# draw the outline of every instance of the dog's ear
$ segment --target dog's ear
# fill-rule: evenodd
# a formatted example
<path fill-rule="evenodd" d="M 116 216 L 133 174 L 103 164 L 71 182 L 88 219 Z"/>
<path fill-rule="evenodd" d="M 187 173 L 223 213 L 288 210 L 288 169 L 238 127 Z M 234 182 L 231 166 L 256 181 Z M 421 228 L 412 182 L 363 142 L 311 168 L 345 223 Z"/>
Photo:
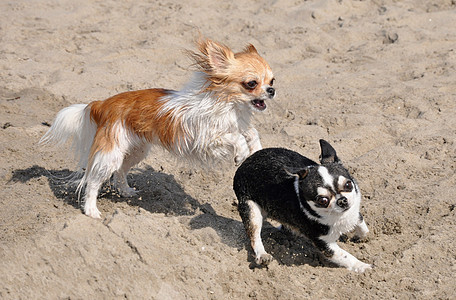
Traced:
<path fill-rule="evenodd" d="M 307 168 L 302 169 L 298 169 L 284 168 L 286 173 L 291 177 L 298 177 L 299 180 L 301 180 L 305 178 L 309 173 L 309 169 Z"/>
<path fill-rule="evenodd" d="M 244 52 L 245 53 L 253 53 L 258 54 L 258 53 L 255 47 L 253 46 L 255 45 L 249 44 L 245 47 Z"/>
<path fill-rule="evenodd" d="M 205 44 L 200 46 L 201 50 L 206 56 L 208 60 L 209 64 L 215 72 L 222 72 L 228 69 L 230 65 L 234 59 L 234 54 L 228 47 L 224 45 L 211 40 L 206 40 Z"/>
<path fill-rule="evenodd" d="M 209 39 L 205 39 L 201 35 L 196 42 L 199 52 L 189 51 L 191 50 L 186 51 L 189 57 L 193 59 L 195 63 L 195 66 L 199 67 L 201 71 L 206 73 L 211 76 L 218 75 L 224 76 L 227 72 L 235 59 L 234 54 L 228 47 L 222 44 L 216 42 Z"/>
<path fill-rule="evenodd" d="M 298 175 L 298 176 L 300 180 L 304 179 L 309 173 L 309 169 L 307 168 L 300 170 L 295 173 Z"/>
<path fill-rule="evenodd" d="M 335 149 L 326 141 L 322 139 L 319 140 L 321 149 L 320 162 L 322 164 L 335 163 L 339 163 L 340 161 L 338 157 L 337 156 Z"/>

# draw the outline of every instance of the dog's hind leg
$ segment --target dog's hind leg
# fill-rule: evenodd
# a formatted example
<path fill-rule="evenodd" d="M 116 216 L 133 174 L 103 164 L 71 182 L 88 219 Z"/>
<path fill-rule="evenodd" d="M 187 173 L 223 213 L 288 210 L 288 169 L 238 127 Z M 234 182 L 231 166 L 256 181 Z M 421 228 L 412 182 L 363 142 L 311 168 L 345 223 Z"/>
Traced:
<path fill-rule="evenodd" d="M 87 181 L 86 186 L 86 190 L 84 198 L 84 205 L 83 209 L 85 214 L 93 218 L 101 218 L 101 214 L 97 207 L 96 203 L 99 189 L 105 180 L 102 179 L 104 178 L 97 178 L 94 176 L 90 176 L 86 179 Z"/>
<path fill-rule="evenodd" d="M 238 208 L 248 236 L 255 254 L 255 263 L 262 265 L 267 265 L 272 261 L 273 257 L 265 251 L 261 238 L 261 230 L 263 223 L 264 214 L 262 210 L 258 204 L 253 201 L 250 200 L 246 201 L 240 201 Z"/>
<path fill-rule="evenodd" d="M 98 129 L 95 135 L 91 149 L 85 174 L 80 184 L 79 189 L 85 184 L 86 187 L 84 201 L 85 199 L 84 208 L 85 214 L 94 218 L 100 218 L 101 214 L 96 205 L 97 198 L 99 190 L 102 184 L 110 178 L 113 173 L 121 168 L 130 143 L 126 131 L 121 125 L 118 125 L 107 129 L 102 127 Z"/>
<path fill-rule="evenodd" d="M 141 145 L 134 148 L 125 155 L 121 167 L 115 171 L 114 176 L 114 184 L 117 189 L 122 197 L 131 197 L 137 194 L 137 191 L 129 186 L 127 180 L 127 175 L 131 167 L 132 167 L 142 161 L 147 155 L 151 147 L 149 143 L 145 143 Z"/>
<path fill-rule="evenodd" d="M 88 167 L 81 183 L 86 185 L 84 201 L 84 211 L 86 215 L 95 218 L 100 218 L 101 214 L 96 205 L 97 198 L 99 190 L 102 184 L 110 178 L 114 171 L 120 168 L 123 160 L 124 154 L 119 148 L 118 146 L 114 146 L 110 151 L 99 151 L 90 159 Z"/>

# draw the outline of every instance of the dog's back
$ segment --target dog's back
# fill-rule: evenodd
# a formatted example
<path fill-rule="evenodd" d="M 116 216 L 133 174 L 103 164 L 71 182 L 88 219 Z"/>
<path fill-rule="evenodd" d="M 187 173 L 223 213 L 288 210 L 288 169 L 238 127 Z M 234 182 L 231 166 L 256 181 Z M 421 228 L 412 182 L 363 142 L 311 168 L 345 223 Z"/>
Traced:
<path fill-rule="evenodd" d="M 299 212 L 299 201 L 294 187 L 295 181 L 295 176 L 291 175 L 290 171 L 298 170 L 313 165 L 317 165 L 317 163 L 303 156 L 296 152 L 282 148 L 267 148 L 256 152 L 244 161 L 244 162 L 238 169 L 234 177 L 233 186 L 236 195 L 239 202 L 239 210 L 241 211 L 245 205 L 245 202 L 250 200 L 255 202 L 271 217 L 281 222 L 281 216 L 285 215 L 289 216 L 295 212 Z M 287 210 L 282 212 L 281 210 Z"/>

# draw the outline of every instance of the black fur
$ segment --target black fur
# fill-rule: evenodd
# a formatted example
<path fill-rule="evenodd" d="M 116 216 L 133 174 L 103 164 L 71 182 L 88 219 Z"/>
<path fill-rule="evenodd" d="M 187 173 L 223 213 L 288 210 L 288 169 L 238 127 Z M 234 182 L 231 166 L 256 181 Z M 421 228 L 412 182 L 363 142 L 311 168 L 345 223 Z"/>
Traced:
<path fill-rule="evenodd" d="M 251 211 L 247 201 L 251 200 L 259 205 L 268 217 L 289 226 L 308 237 L 325 256 L 331 257 L 334 253 L 320 237 L 326 235 L 330 230 L 329 226 L 321 223 L 307 216 L 303 209 L 316 218 L 322 218 L 309 206 L 308 201 L 314 201 L 317 195 L 317 188 L 324 185 L 322 179 L 318 172 L 319 164 L 293 151 L 281 148 L 267 148 L 257 152 L 245 160 L 243 164 L 239 167 L 234 177 L 233 187 L 238 200 L 238 210 L 248 233 L 252 230 L 250 221 Z M 321 149 L 322 151 L 320 160 L 328 170 L 330 174 L 338 174 L 350 179 L 352 178 L 339 161 L 335 151 L 326 141 L 320 140 Z M 296 192 L 295 182 L 299 177 L 299 198 Z"/>
<path fill-rule="evenodd" d="M 300 208 L 299 200 L 294 188 L 295 177 L 293 173 L 301 170 L 309 166 L 318 166 L 317 163 L 293 151 L 281 148 L 269 148 L 258 151 L 251 156 L 238 168 L 234 178 L 234 190 L 239 202 L 238 209 L 245 224 L 248 212 L 244 210 L 248 208 L 245 202 L 251 200 L 257 203 L 267 214 L 271 218 L 280 222 L 291 226 L 306 234 L 310 238 L 324 235 L 328 232 L 329 227 L 310 220 Z M 320 217 L 308 205 L 306 201 L 301 201 L 301 203 L 313 216 Z M 310 197 L 313 191 L 310 191 L 303 194 L 303 199 Z M 312 183 L 307 182 L 304 184 L 311 188 Z M 309 172 L 316 172 L 316 169 L 310 169 Z M 305 177 L 310 178 L 314 176 L 309 175 Z"/>

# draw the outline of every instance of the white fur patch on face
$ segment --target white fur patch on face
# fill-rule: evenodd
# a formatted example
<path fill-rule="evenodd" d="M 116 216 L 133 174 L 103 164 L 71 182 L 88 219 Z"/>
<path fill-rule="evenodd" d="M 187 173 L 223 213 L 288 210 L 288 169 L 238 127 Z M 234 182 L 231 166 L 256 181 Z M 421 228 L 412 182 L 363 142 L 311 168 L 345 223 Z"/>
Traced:
<path fill-rule="evenodd" d="M 339 176 L 337 184 L 338 184 L 338 188 L 341 189 L 342 189 L 342 188 L 344 184 L 347 180 L 348 179 L 343 176 Z"/>
<path fill-rule="evenodd" d="M 330 193 L 327 189 L 322 187 L 318 187 L 317 190 L 318 195 L 326 195 L 330 197 Z"/>
<path fill-rule="evenodd" d="M 319 166 L 318 168 L 318 172 L 322 178 L 324 184 L 330 187 L 335 191 L 336 190 L 333 183 L 334 181 L 334 180 L 333 176 L 330 175 L 327 168 L 323 166 Z"/>

